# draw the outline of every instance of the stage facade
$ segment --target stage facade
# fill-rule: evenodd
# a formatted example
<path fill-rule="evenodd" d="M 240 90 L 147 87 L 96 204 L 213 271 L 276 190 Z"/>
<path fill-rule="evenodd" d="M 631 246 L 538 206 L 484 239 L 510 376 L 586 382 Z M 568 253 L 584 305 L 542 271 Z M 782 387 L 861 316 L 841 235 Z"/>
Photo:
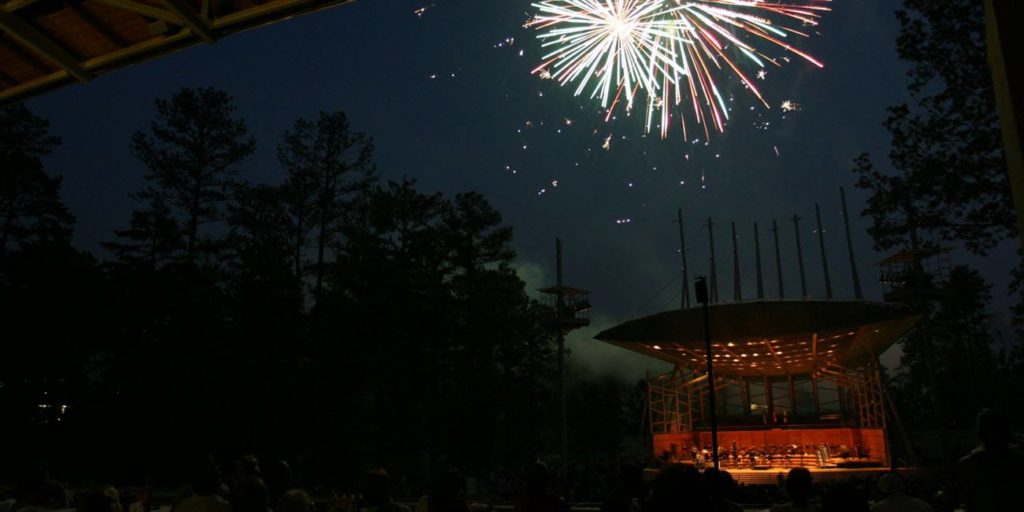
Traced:
<path fill-rule="evenodd" d="M 663 462 L 702 463 L 711 459 L 709 389 L 714 389 L 719 427 L 719 456 L 722 467 L 757 471 L 801 466 L 818 469 L 887 467 L 891 461 L 887 439 L 887 402 L 879 371 L 878 355 L 911 329 L 918 317 L 905 307 L 859 301 L 762 300 L 709 306 L 715 385 L 710 387 L 705 371 L 704 324 L 700 307 L 662 313 L 624 323 L 599 334 L 597 339 L 674 363 L 674 371 L 648 379 L 648 415 L 654 456 Z"/>

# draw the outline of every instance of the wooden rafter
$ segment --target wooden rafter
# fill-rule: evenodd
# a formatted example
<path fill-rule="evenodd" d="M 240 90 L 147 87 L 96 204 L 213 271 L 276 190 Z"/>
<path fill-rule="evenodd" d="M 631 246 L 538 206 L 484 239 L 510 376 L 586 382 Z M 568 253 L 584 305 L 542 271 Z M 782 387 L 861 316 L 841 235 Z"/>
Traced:
<path fill-rule="evenodd" d="M 92 0 L 98 3 L 137 14 L 156 20 L 160 20 L 181 25 L 185 25 L 180 16 L 168 10 L 131 0 Z"/>
<path fill-rule="evenodd" d="M 36 24 L 38 13 L 35 9 L 25 9 L 42 0 L 6 0 L 0 7 L 0 47 L 10 48 L 10 57 L 5 59 L 0 80 L 0 105 L 11 101 L 76 81 L 84 81 L 127 65 L 278 21 L 350 3 L 354 0 L 264 0 L 256 4 L 237 5 L 214 0 L 94 0 L 88 1 L 103 5 L 104 9 L 93 9 L 81 0 L 60 0 L 54 5 L 58 11 L 78 21 L 44 29 Z M 125 35 L 129 26 L 137 32 L 140 23 L 151 26 L 156 22 L 172 26 L 170 30 L 150 31 L 147 39 L 136 42 Z M 98 55 L 82 50 L 89 40 L 104 42 L 105 49 Z M 108 7 L 122 12 L 111 13 Z"/>
<path fill-rule="evenodd" d="M 13 12 L 30 6 L 38 2 L 40 0 L 11 0 L 0 6 L 0 11 Z"/>
<path fill-rule="evenodd" d="M 48 36 L 16 14 L 4 11 L 0 15 L 0 28 L 21 44 L 40 54 L 55 63 L 70 76 L 83 83 L 92 79 L 92 74 L 84 69 L 75 57 Z"/>
<path fill-rule="evenodd" d="M 788 368 L 786 364 L 778 355 L 775 350 L 775 349 L 770 340 L 766 340 L 765 343 L 771 355 L 774 359 L 781 367 L 786 374 L 790 373 Z"/>
<path fill-rule="evenodd" d="M 79 5 L 80 0 L 63 0 L 63 4 L 70 10 L 80 19 L 99 34 L 110 43 L 120 48 L 128 46 L 127 42 L 98 19 L 90 12 Z"/>
<path fill-rule="evenodd" d="M 163 0 L 169 10 L 179 15 L 189 29 L 207 43 L 215 42 L 216 38 L 207 20 L 199 15 L 191 5 L 184 0 Z"/>
<path fill-rule="evenodd" d="M 22 61 L 26 63 L 38 72 L 48 74 L 53 72 L 53 68 L 47 66 L 35 56 L 19 45 L 8 41 L 6 37 L 2 37 L 2 31 L 0 31 L 0 47 L 4 48 L 16 56 Z"/>

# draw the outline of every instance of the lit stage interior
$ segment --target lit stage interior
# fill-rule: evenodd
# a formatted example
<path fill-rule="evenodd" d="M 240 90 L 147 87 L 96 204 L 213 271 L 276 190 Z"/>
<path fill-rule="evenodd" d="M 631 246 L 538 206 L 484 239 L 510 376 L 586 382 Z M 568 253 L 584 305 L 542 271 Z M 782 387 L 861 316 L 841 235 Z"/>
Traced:
<path fill-rule="evenodd" d="M 719 459 L 741 482 L 795 467 L 807 467 L 823 474 L 888 467 L 891 460 L 887 438 L 887 400 L 879 371 L 878 356 L 914 325 L 919 317 L 903 306 L 859 301 L 763 300 L 711 305 L 709 309 L 719 431 Z M 710 460 L 711 436 L 703 318 L 700 306 L 657 314 L 627 322 L 598 334 L 595 338 L 675 364 L 674 371 L 648 379 L 648 415 L 654 456 L 663 462 L 699 463 Z"/>

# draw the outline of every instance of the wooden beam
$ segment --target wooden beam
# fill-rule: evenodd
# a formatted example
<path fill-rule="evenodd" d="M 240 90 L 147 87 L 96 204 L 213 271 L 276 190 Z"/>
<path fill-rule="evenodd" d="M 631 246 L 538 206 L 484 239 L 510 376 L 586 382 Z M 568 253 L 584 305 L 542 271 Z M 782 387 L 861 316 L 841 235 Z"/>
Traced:
<path fill-rule="evenodd" d="M 0 81 L 10 85 L 11 86 L 15 86 L 19 83 L 12 77 L 8 75 L 1 70 L 0 71 Z"/>
<path fill-rule="evenodd" d="M 84 83 L 92 79 L 92 74 L 87 71 L 80 65 L 79 61 L 60 45 L 38 29 L 17 15 L 6 12 L 0 12 L 0 28 L 21 44 L 44 56 L 55 63 L 71 76 Z"/>
<path fill-rule="evenodd" d="M 92 0 L 94 2 L 157 20 L 161 20 L 179 25 L 184 25 L 184 22 L 180 16 L 170 11 L 131 0 Z"/>
<path fill-rule="evenodd" d="M 4 48 L 25 62 L 31 67 L 41 74 L 45 75 L 54 72 L 54 68 L 48 66 L 36 56 L 18 44 L 8 41 L 6 37 L 2 37 L 2 31 L 0 31 L 0 47 Z"/>
<path fill-rule="evenodd" d="M 781 368 L 787 375 L 790 373 L 788 368 L 785 362 L 779 357 L 774 348 L 770 340 L 766 340 L 765 343 L 771 355 Z"/>
<path fill-rule="evenodd" d="M 79 18 L 109 42 L 120 49 L 128 46 L 128 43 L 120 36 L 114 32 L 94 15 L 84 8 L 80 6 L 81 0 L 64 0 L 63 4 Z"/>
<path fill-rule="evenodd" d="M 164 0 L 165 4 L 171 12 L 179 15 L 183 20 L 186 27 L 203 40 L 208 43 L 214 43 L 216 39 L 208 21 L 200 16 L 192 6 L 185 0 Z"/>
<path fill-rule="evenodd" d="M 0 6 L 0 10 L 10 13 L 15 11 L 32 5 L 38 2 L 40 0 L 11 0 Z"/>

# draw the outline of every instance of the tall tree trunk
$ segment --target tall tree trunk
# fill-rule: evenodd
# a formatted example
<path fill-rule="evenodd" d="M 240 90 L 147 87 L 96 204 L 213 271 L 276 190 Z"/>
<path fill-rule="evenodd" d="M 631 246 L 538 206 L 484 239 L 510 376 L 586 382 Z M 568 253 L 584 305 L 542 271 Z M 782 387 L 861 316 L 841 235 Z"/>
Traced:
<path fill-rule="evenodd" d="M 322 217 L 320 222 L 318 238 L 318 252 L 316 266 L 316 273 L 315 296 L 316 300 L 320 300 L 322 289 L 322 285 L 324 273 L 324 263 L 327 232 L 326 219 Z"/>
<path fill-rule="evenodd" d="M 197 179 L 193 188 L 189 211 L 187 253 L 187 261 L 190 266 L 194 263 L 195 252 L 195 248 L 197 237 L 200 203 L 200 199 L 202 192 L 201 181 Z"/>

